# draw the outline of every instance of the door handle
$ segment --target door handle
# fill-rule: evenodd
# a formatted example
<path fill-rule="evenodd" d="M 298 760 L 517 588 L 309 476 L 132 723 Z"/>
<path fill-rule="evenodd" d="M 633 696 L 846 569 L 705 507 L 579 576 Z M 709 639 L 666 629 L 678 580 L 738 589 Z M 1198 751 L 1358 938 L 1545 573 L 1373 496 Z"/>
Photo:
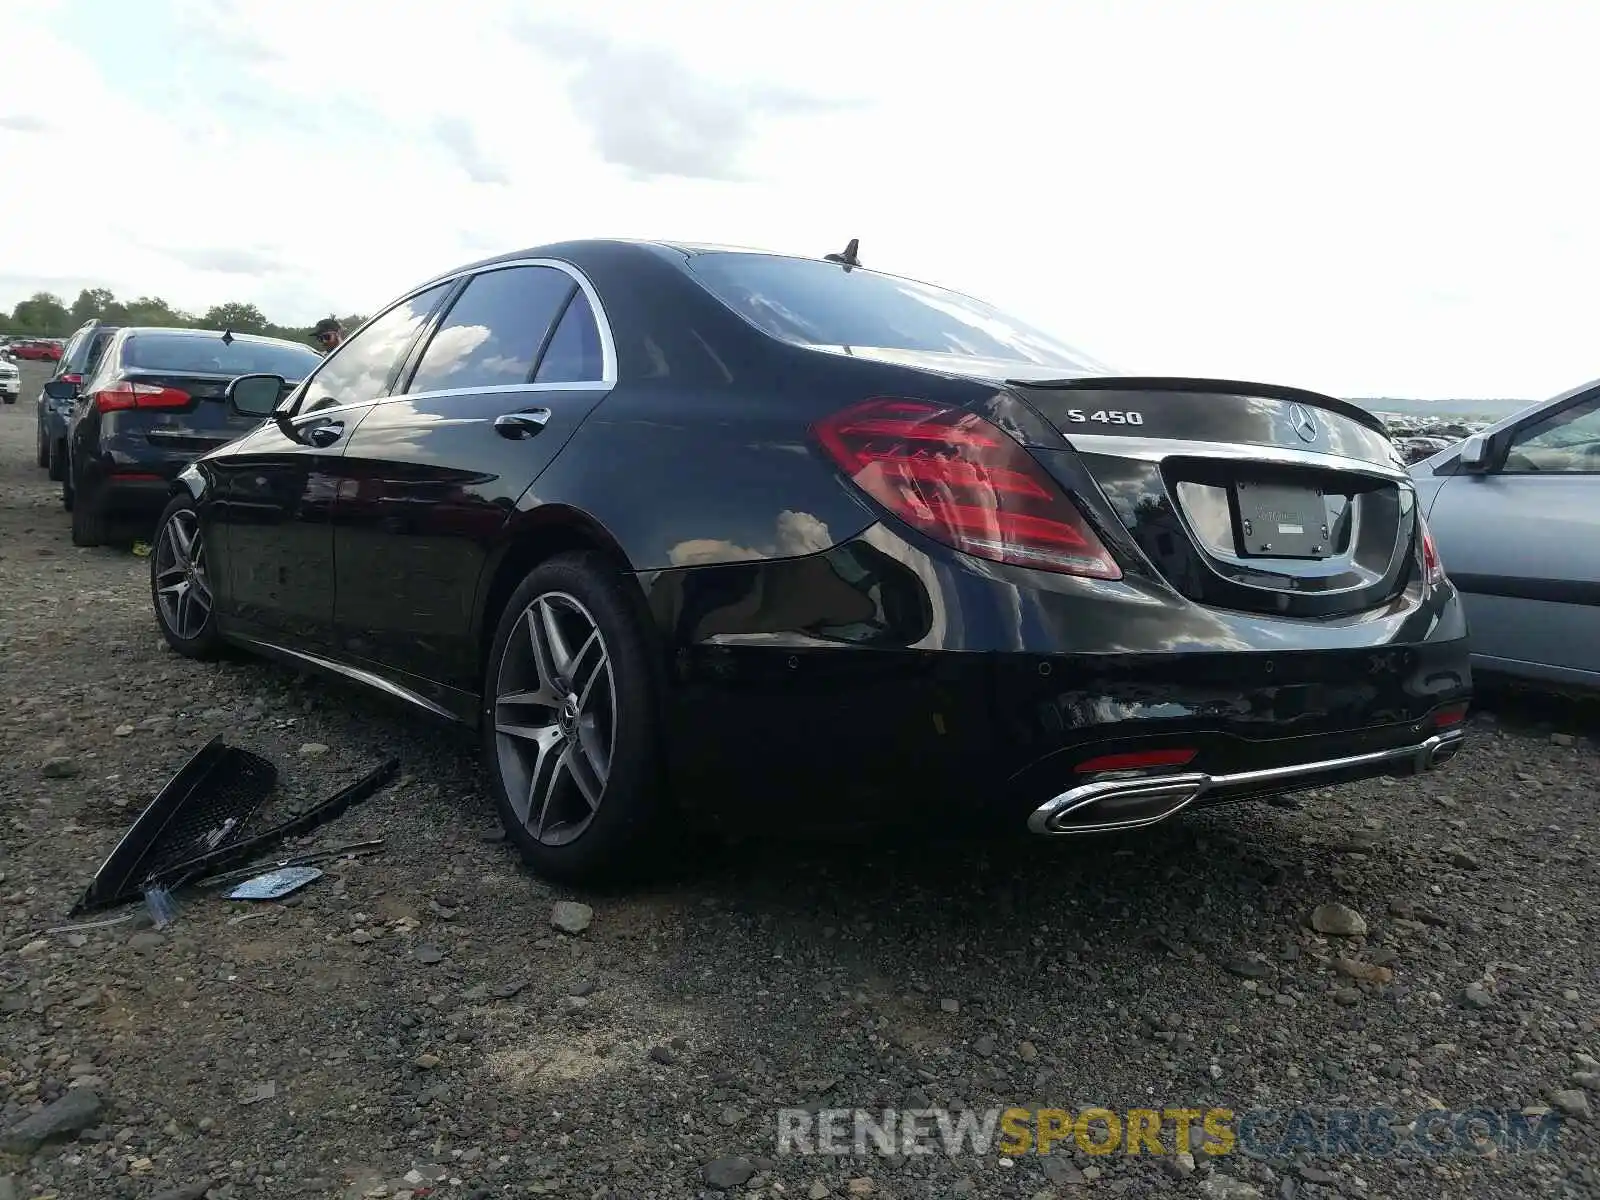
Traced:
<path fill-rule="evenodd" d="M 525 439 L 534 436 L 543 430 L 551 416 L 551 410 L 541 408 L 512 413 L 503 414 L 495 418 L 494 427 L 501 436 L 514 440 Z"/>
<path fill-rule="evenodd" d="M 312 446 L 318 448 L 325 448 L 337 442 L 342 435 L 345 427 L 343 422 L 332 421 L 324 423 L 312 425 L 303 432 L 307 442 Z"/>

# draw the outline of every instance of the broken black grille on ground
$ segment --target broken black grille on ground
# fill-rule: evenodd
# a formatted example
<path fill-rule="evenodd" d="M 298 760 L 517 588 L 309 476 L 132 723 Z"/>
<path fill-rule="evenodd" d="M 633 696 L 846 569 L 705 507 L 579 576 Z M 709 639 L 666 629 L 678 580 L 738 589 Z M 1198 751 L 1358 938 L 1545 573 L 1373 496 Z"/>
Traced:
<path fill-rule="evenodd" d="M 287 838 L 312 831 L 383 788 L 398 772 L 398 759 L 388 759 L 368 775 L 301 814 L 246 838 L 246 831 L 277 784 L 277 769 L 261 756 L 223 743 L 219 734 L 196 752 L 159 792 L 111 852 L 69 915 L 77 916 L 139 899 L 149 889 L 171 890 L 250 859 Z"/>

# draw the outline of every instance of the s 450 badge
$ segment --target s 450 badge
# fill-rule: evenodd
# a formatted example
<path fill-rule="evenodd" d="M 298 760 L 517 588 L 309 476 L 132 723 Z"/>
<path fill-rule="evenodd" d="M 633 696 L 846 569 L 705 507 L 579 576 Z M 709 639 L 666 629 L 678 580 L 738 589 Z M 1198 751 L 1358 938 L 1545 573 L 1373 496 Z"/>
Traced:
<path fill-rule="evenodd" d="M 1130 410 L 1098 410 L 1090 411 L 1079 409 L 1068 409 L 1067 418 L 1070 423 L 1102 423 L 1116 425 L 1129 425 L 1138 426 L 1144 424 L 1144 418 L 1141 412 Z"/>

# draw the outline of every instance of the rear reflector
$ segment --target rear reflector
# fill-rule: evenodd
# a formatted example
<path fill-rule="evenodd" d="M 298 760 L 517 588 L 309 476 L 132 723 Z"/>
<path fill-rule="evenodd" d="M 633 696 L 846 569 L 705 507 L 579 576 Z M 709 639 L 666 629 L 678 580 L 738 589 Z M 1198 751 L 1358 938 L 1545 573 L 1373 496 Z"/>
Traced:
<path fill-rule="evenodd" d="M 1154 750 L 1109 754 L 1089 759 L 1077 765 L 1073 771 L 1080 774 L 1182 766 L 1187 764 L 1195 758 L 1197 750 L 1189 748 L 1167 748 Z"/>
<path fill-rule="evenodd" d="M 157 385 L 119 381 L 95 393 L 93 397 L 97 409 L 102 412 L 132 409 L 150 409 L 186 407 L 191 401 L 190 394 L 179 389 L 168 388 Z"/>
<path fill-rule="evenodd" d="M 874 398 L 819 421 L 813 431 L 827 454 L 858 488 L 917 530 L 964 553 L 989 560 L 1060 573 L 1104 579 L 1121 579 L 1121 570 L 1071 500 L 1015 440 L 981 416 L 958 409 L 916 400 Z"/>
<path fill-rule="evenodd" d="M 1469 706 L 1465 703 L 1449 706 L 1438 711 L 1433 718 L 1433 725 L 1437 728 L 1444 728 L 1459 724 L 1465 719 Z"/>

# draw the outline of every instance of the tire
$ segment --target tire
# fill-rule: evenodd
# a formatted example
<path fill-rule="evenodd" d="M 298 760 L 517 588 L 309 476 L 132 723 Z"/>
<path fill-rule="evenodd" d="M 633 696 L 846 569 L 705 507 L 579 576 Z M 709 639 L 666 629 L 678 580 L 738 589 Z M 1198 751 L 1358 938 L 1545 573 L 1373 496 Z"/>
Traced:
<path fill-rule="evenodd" d="M 69 513 L 73 511 L 75 499 L 73 489 L 70 467 L 70 460 L 63 455 L 60 478 L 62 486 L 61 498 L 63 510 Z"/>
<path fill-rule="evenodd" d="M 658 657 L 652 652 L 644 604 L 608 559 L 593 552 L 563 554 L 536 566 L 512 595 L 498 622 L 485 671 L 480 716 L 483 760 L 506 835 L 536 874 L 574 884 L 596 884 L 631 875 L 645 864 L 645 845 L 660 850 L 668 816 L 660 742 Z M 547 687 L 532 644 L 530 611 L 553 617 L 565 640 L 573 686 Z M 535 739 L 502 734 L 503 725 L 543 730 L 544 753 Z M 536 693 L 562 697 L 556 705 L 524 700 L 508 704 L 501 696 Z M 599 797 L 591 807 L 584 795 Z"/>
<path fill-rule="evenodd" d="M 206 660 L 218 657 L 225 647 L 217 626 L 213 600 L 206 574 L 205 545 L 193 499 L 181 494 L 168 503 L 159 520 L 149 558 L 152 607 L 165 640 L 176 652 L 192 659 Z M 186 592 L 172 591 L 183 586 Z"/>
<path fill-rule="evenodd" d="M 65 479 L 65 466 L 67 458 L 65 442 L 57 440 L 52 448 L 47 448 L 47 470 L 49 479 L 59 481 Z"/>
<path fill-rule="evenodd" d="M 12 405 L 16 404 L 18 398 L 17 394 L 4 394 L 4 403 L 8 405 Z"/>
<path fill-rule="evenodd" d="M 36 439 L 36 463 L 38 467 L 48 469 L 50 464 L 51 448 L 41 423 L 38 429 Z"/>
<path fill-rule="evenodd" d="M 78 489 L 72 485 L 69 467 L 68 478 L 64 483 L 64 504 L 68 506 L 71 513 L 71 541 L 74 546 L 88 548 L 100 546 L 107 540 L 107 524 L 103 504 L 91 493 L 78 494 Z"/>

